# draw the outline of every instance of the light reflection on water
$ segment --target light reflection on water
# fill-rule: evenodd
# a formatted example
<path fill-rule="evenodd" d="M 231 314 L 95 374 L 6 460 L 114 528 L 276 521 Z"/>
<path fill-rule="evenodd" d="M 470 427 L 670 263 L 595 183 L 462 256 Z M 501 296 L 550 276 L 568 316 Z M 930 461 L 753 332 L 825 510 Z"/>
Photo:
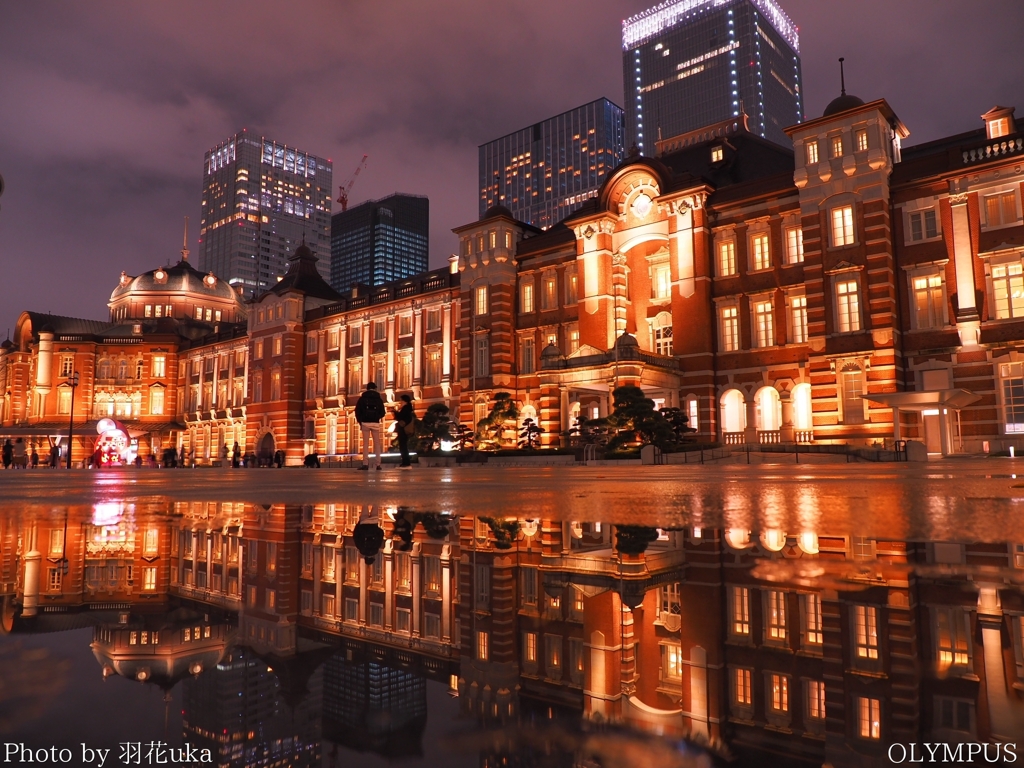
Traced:
<path fill-rule="evenodd" d="M 598 518 L 593 508 L 563 504 L 544 515 L 474 516 L 452 503 L 433 508 L 398 504 L 105 501 L 90 505 L 0 507 L 0 736 L 40 746 L 158 740 L 207 748 L 221 764 L 374 765 L 401 758 L 411 765 L 498 765 L 512 757 L 522 764 L 601 766 L 686 766 L 737 758 L 738 765 L 772 763 L 855 765 L 884 760 L 886 746 L 897 741 L 1015 741 L 1024 734 L 1024 536 L 973 535 L 968 493 L 989 503 L 977 513 L 990 524 L 1006 516 L 1015 498 L 1005 489 L 965 487 L 960 497 L 921 493 L 913 487 L 850 491 L 786 478 L 756 487 L 739 481 L 685 492 L 657 518 L 627 508 L 622 516 Z M 872 515 L 886 524 L 847 525 Z M 54 732 L 54 718 L 66 718 L 69 728 Z"/>

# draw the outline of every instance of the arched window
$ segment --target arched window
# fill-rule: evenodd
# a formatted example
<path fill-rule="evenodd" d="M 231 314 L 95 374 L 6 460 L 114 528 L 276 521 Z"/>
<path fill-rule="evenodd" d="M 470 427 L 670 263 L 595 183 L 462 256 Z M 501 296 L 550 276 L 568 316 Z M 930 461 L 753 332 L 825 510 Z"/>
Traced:
<path fill-rule="evenodd" d="M 794 428 L 799 431 L 809 431 L 813 429 L 811 395 L 811 385 L 808 383 L 802 383 L 795 386 L 792 392 L 793 414 Z"/>
<path fill-rule="evenodd" d="M 658 314 L 652 323 L 652 334 L 654 349 L 655 353 L 669 356 L 673 354 L 673 337 L 672 318 L 670 313 L 663 312 Z"/>
<path fill-rule="evenodd" d="M 98 368 L 98 379 L 109 379 L 111 375 L 111 363 L 109 359 L 104 358 L 100 360 Z"/>
<path fill-rule="evenodd" d="M 128 369 L 129 371 L 128 362 L 126 359 L 122 358 L 118 363 L 118 369 L 117 378 L 121 380 L 126 380 L 128 377 Z"/>
<path fill-rule="evenodd" d="M 520 410 L 519 419 L 519 427 L 521 428 L 527 418 L 532 419 L 534 424 L 537 424 L 538 420 L 536 408 L 532 405 L 526 405 Z"/>
<path fill-rule="evenodd" d="M 141 380 L 143 376 L 143 360 L 140 358 L 136 360 L 135 367 L 135 379 Z"/>
<path fill-rule="evenodd" d="M 756 395 L 756 425 L 758 430 L 769 431 L 779 430 L 781 426 L 781 402 L 778 392 L 774 387 L 766 386 L 759 390 Z"/>
<path fill-rule="evenodd" d="M 742 432 L 746 427 L 746 407 L 743 395 L 739 390 L 730 389 L 721 396 L 721 420 L 723 433 L 735 433 Z"/>

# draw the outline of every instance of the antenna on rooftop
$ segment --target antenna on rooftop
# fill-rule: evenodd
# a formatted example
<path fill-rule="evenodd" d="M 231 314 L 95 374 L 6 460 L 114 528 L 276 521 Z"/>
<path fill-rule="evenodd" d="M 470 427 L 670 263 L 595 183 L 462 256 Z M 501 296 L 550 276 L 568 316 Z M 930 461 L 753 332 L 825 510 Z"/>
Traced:
<path fill-rule="evenodd" d="M 188 217 L 186 216 L 184 220 L 184 226 L 183 247 L 181 251 L 182 257 L 182 261 L 188 262 L 189 251 L 187 246 L 188 226 Z"/>
<path fill-rule="evenodd" d="M 839 57 L 840 68 L 841 72 L 841 95 L 845 95 L 845 88 L 844 65 L 844 57 Z"/>

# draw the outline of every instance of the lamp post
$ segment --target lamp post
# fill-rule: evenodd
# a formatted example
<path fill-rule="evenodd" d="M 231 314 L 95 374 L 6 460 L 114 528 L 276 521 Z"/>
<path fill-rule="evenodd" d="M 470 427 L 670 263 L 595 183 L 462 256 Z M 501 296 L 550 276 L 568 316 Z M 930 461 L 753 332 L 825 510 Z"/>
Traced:
<path fill-rule="evenodd" d="M 72 465 L 72 448 L 73 426 L 73 417 L 75 390 L 79 384 L 79 374 L 76 370 L 67 380 L 67 385 L 71 387 L 70 411 L 69 420 L 68 445 L 68 450 L 66 464 L 67 469 L 71 469 Z"/>

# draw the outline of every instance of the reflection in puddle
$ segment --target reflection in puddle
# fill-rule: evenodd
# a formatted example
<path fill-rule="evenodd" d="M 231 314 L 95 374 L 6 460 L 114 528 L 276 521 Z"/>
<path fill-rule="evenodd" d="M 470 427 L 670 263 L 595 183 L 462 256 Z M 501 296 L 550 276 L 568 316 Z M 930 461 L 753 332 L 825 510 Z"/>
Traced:
<path fill-rule="evenodd" d="M 880 763 L 893 742 L 1006 742 L 1024 736 L 1024 544 L 867 539 L 827 529 L 811 500 L 791 506 L 767 493 L 760 501 L 765 528 L 688 526 L 671 529 L 603 522 L 477 517 L 402 507 L 338 504 L 264 506 L 238 503 L 105 504 L 0 512 L 0 730 L 9 735 L 42 718 L 61 689 L 87 707 L 94 682 L 118 678 L 181 696 L 181 725 L 166 741 L 209 749 L 219 765 L 345 765 L 365 754 L 430 764 L 628 766 L 707 765 L 730 757 L 743 766 L 767 759 L 841 766 Z M 95 669 L 72 669 L 57 650 L 20 648 L 18 638 L 48 641 L 90 626 Z M 132 712 L 125 711 L 115 739 L 132 740 Z M 770 526 L 790 520 L 800 521 L 796 533 Z"/>

